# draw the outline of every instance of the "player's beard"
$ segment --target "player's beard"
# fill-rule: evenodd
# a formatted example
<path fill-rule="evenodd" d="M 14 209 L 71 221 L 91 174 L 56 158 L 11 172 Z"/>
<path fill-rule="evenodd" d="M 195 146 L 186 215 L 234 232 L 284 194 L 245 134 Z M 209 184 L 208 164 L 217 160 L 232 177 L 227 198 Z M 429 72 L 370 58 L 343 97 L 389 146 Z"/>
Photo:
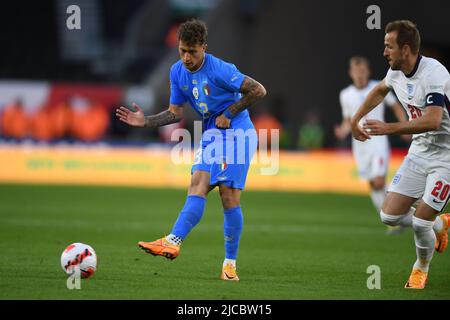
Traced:
<path fill-rule="evenodd" d="M 402 67 L 404 63 L 404 59 L 400 59 L 392 63 L 391 68 L 393 70 L 401 70 Z"/>

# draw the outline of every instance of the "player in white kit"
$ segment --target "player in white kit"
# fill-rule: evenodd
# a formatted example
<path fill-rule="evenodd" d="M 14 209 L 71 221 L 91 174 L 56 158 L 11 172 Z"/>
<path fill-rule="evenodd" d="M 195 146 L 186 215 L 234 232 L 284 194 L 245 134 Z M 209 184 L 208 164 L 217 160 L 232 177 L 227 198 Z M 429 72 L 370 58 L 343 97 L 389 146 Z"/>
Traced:
<path fill-rule="evenodd" d="M 377 136 L 366 142 L 362 142 L 352 138 L 352 152 L 357 165 L 360 178 L 369 182 L 371 199 L 378 213 L 380 210 L 386 194 L 385 184 L 390 155 L 390 150 L 387 136 Z M 380 81 L 370 80 L 370 70 L 369 61 L 364 57 L 358 56 L 350 57 L 349 66 L 349 75 L 353 83 L 341 91 L 339 98 L 342 110 L 342 114 L 343 118 L 341 124 L 335 127 L 335 134 L 338 139 L 343 140 L 351 133 L 351 129 L 350 120 L 363 102 L 368 94 Z M 384 121 L 385 104 L 391 107 L 394 113 L 399 121 L 406 121 L 407 119 L 402 107 L 396 98 L 392 93 L 388 93 L 382 102 L 360 120 L 360 126 L 367 119 L 373 119 Z M 393 233 L 399 231 L 399 227 L 388 226 L 389 233 Z"/>
<path fill-rule="evenodd" d="M 430 264 L 434 251 L 443 252 L 448 243 L 449 214 L 438 214 L 445 208 L 450 196 L 450 120 L 449 115 L 450 75 L 446 68 L 435 59 L 424 57 L 419 54 L 420 42 L 420 35 L 415 25 L 407 20 L 390 22 L 386 27 L 384 55 L 389 62 L 390 68 L 384 80 L 371 91 L 351 121 L 353 136 L 360 141 L 364 141 L 374 136 L 389 134 L 413 134 L 413 141 L 402 165 L 393 179 L 380 212 L 381 219 L 385 224 L 392 225 L 413 226 L 417 258 L 405 288 L 423 289 L 426 283 Z M 361 128 L 359 124 L 360 119 L 376 106 L 386 95 L 392 88 L 410 117 L 408 122 L 385 123 L 378 120 L 367 120 Z M 416 210 L 410 206 L 420 197 L 420 202 Z"/>

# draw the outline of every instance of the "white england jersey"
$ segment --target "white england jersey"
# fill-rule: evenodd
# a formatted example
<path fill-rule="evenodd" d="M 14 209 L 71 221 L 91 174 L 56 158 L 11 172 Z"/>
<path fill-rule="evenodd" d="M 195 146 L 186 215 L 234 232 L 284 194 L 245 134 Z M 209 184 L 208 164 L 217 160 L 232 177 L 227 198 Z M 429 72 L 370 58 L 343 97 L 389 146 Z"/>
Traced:
<path fill-rule="evenodd" d="M 395 71 L 389 69 L 385 78 L 385 82 L 388 87 L 394 90 L 399 100 L 408 114 L 410 120 L 425 115 L 427 106 L 434 105 L 442 106 L 444 110 L 441 125 L 438 130 L 413 135 L 413 140 L 410 147 L 409 152 L 420 157 L 450 163 L 450 123 L 449 112 L 450 104 L 449 100 L 450 94 L 450 75 L 446 68 L 437 60 L 423 56 L 419 56 L 415 67 L 411 74 L 407 76 L 401 70 Z"/>
<path fill-rule="evenodd" d="M 360 177 L 370 180 L 375 177 L 384 175 L 387 168 L 387 163 L 389 159 L 389 145 L 387 136 L 372 136 L 370 140 L 362 142 L 352 138 L 352 148 L 353 154 L 358 166 Z M 343 118 L 351 118 L 357 111 L 369 93 L 380 81 L 370 80 L 367 86 L 362 89 L 357 89 L 354 85 L 350 85 L 340 92 L 340 101 Z M 385 100 L 359 121 L 361 126 L 367 119 L 371 119 L 384 121 L 385 103 L 392 107 L 397 101 L 396 97 L 391 92 L 386 96 Z"/>

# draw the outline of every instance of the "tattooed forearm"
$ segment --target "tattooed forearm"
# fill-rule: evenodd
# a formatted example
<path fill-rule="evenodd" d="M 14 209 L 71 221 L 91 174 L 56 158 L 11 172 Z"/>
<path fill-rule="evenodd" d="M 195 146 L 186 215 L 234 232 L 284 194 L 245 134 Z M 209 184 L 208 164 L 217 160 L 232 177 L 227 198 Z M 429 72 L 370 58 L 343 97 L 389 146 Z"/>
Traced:
<path fill-rule="evenodd" d="M 227 108 L 227 111 L 233 116 L 244 110 L 256 102 L 261 99 L 266 95 L 266 91 L 264 87 L 259 83 L 255 80 L 247 76 L 246 76 L 241 86 L 240 92 L 243 93 L 243 97 L 238 101 Z"/>
<path fill-rule="evenodd" d="M 175 114 L 168 110 L 167 110 L 155 115 L 145 117 L 145 127 L 154 128 L 178 122 L 181 120 L 181 116 Z"/>

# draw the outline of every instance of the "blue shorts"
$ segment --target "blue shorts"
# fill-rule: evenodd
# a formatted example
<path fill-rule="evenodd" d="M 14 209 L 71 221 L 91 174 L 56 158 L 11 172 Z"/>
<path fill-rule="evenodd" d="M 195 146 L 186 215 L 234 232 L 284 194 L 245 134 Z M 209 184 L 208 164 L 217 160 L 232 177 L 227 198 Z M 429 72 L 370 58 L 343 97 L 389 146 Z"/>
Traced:
<path fill-rule="evenodd" d="M 210 172 L 210 186 L 225 185 L 237 189 L 244 189 L 247 176 L 251 161 L 254 154 L 256 152 L 258 140 L 256 131 L 250 119 L 247 116 L 234 124 L 232 119 L 232 125 L 230 129 L 218 129 L 214 127 L 208 129 L 203 132 L 199 148 L 196 152 L 193 166 L 191 172 L 198 170 Z"/>

